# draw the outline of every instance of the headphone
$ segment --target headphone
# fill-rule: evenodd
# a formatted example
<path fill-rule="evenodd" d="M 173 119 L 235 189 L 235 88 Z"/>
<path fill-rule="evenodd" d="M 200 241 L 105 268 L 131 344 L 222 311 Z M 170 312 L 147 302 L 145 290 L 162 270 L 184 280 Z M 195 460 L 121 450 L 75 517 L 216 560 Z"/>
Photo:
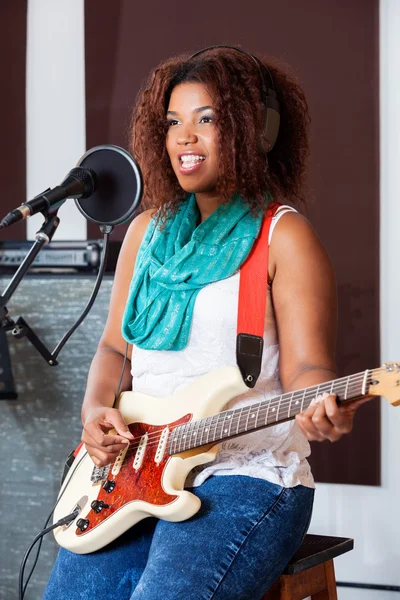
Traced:
<path fill-rule="evenodd" d="M 266 153 L 270 152 L 274 146 L 278 136 L 280 121 L 280 107 L 277 98 L 273 79 L 267 66 L 254 56 L 248 52 L 236 46 L 222 45 L 214 45 L 202 49 L 191 55 L 188 60 L 190 60 L 209 50 L 220 48 L 226 48 L 234 50 L 243 54 L 251 58 L 257 67 L 260 76 L 262 101 L 266 109 L 265 122 L 261 139 L 261 144 L 262 150 Z M 268 78 L 270 84 L 268 86 Z"/>

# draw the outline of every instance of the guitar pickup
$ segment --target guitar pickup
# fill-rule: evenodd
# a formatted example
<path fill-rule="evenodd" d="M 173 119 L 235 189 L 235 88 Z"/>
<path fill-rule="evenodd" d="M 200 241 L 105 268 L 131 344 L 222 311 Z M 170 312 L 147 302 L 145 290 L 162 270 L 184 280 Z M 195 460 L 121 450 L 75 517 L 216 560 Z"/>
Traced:
<path fill-rule="evenodd" d="M 147 444 L 148 440 L 148 435 L 147 433 L 141 437 L 138 448 L 136 452 L 135 458 L 133 464 L 133 469 L 138 470 L 142 464 Z"/>
<path fill-rule="evenodd" d="M 129 448 L 129 444 L 126 444 L 125 447 L 120 452 L 118 456 L 113 465 L 112 470 L 111 472 L 113 476 L 115 476 L 119 473 L 123 463 L 126 454 Z"/>
<path fill-rule="evenodd" d="M 169 435 L 170 429 L 169 431 L 169 427 L 166 427 L 162 432 L 154 460 L 156 464 L 160 464 L 163 459 L 165 453 Z"/>

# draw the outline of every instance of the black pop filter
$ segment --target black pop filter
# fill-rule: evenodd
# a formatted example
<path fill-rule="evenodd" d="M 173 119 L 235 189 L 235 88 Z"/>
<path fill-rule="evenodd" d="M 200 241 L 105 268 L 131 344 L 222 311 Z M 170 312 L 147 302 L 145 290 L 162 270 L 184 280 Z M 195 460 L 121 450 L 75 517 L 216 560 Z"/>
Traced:
<path fill-rule="evenodd" d="M 99 145 L 86 152 L 78 162 L 77 166 L 91 169 L 95 173 L 96 188 L 93 194 L 87 199 L 76 199 L 75 202 L 80 212 L 90 221 L 100 225 L 108 225 L 113 226 L 121 224 L 129 220 L 133 215 L 141 200 L 143 188 L 141 173 L 138 165 L 131 155 L 123 148 L 113 145 Z"/>

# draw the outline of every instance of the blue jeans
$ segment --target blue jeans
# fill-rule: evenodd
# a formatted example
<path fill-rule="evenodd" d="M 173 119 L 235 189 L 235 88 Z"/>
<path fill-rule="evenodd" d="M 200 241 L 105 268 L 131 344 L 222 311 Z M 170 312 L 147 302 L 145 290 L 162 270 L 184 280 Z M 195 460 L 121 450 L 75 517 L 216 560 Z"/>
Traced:
<path fill-rule="evenodd" d="M 284 488 L 260 479 L 243 476 L 214 476 L 193 490 L 203 502 L 199 513 L 187 521 L 175 523 L 149 518 L 139 523 L 110 545 L 92 554 L 78 555 L 60 548 L 43 600 L 258 600 L 271 587 L 301 543 L 310 522 L 314 490 L 301 486 Z"/>

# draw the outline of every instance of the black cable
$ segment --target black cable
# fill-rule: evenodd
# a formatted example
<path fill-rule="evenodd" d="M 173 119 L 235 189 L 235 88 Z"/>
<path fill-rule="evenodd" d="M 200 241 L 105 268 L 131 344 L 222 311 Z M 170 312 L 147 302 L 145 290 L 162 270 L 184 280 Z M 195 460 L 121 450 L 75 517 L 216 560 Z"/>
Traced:
<path fill-rule="evenodd" d="M 109 242 L 109 232 L 104 232 L 104 249 L 100 266 L 94 289 L 91 297 L 81 316 L 72 328 L 65 335 L 59 343 L 53 352 L 53 356 L 55 359 L 61 349 L 69 338 L 85 317 L 89 311 L 95 299 L 103 277 L 108 252 Z M 24 563 L 36 542 L 40 540 L 35 559 L 27 580 L 21 591 L 22 579 L 20 579 L 20 600 L 22 600 L 37 563 L 41 549 L 43 538 L 46 533 L 60 525 L 54 525 L 46 530 L 47 525 L 54 511 L 66 488 L 66 486 L 58 498 L 53 508 L 46 521 L 42 531 L 35 539 L 29 548 L 23 562 Z M 124 360 L 120 377 L 115 396 L 114 405 L 118 398 L 125 370 L 127 360 L 129 343 L 127 341 L 125 351 Z M 86 454 L 80 460 L 75 468 L 77 468 Z M 22 571 L 22 577 L 25 566 L 21 565 Z M 21 576 L 21 568 L 20 570 L 20 578 Z"/>
<path fill-rule="evenodd" d="M 117 389 L 114 400 L 114 407 L 116 403 L 117 402 L 120 391 L 121 386 L 125 370 L 127 359 L 129 342 L 126 342 L 126 346 L 125 351 L 124 360 L 122 368 L 121 374 L 117 388 Z"/>
<path fill-rule="evenodd" d="M 97 296 L 103 278 L 107 260 L 109 247 L 109 241 L 110 233 L 106 230 L 104 233 L 104 248 L 102 253 L 100 265 L 94 288 L 91 296 L 84 310 L 76 322 L 71 328 L 63 337 L 52 352 L 52 358 L 56 359 L 62 348 L 78 327 L 82 322 L 90 310 Z"/>
<path fill-rule="evenodd" d="M 43 535 L 40 539 L 40 541 L 39 546 L 38 546 L 35 559 L 30 572 L 23 588 L 23 595 L 25 594 L 26 590 L 37 563 L 40 553 L 43 540 Z M 55 509 L 56 505 L 55 505 L 52 510 L 45 523 L 44 527 L 42 531 L 46 529 L 47 525 L 50 520 L 53 513 Z"/>
<path fill-rule="evenodd" d="M 21 597 L 21 590 L 24 567 L 22 569 L 22 563 L 20 569 L 20 579 L 19 586 L 20 600 L 22 600 L 27 588 L 28 584 L 36 566 L 39 556 L 42 544 L 43 537 L 47 531 L 45 531 L 48 523 L 52 516 L 54 511 L 63 495 L 67 487 L 67 484 L 61 493 L 58 497 L 46 521 L 43 529 L 41 533 L 35 538 L 34 542 L 30 546 L 28 554 L 36 543 L 37 539 L 40 539 L 39 547 L 38 547 L 35 559 L 32 567 L 26 582 L 23 588 Z M 80 459 L 74 469 L 75 470 L 77 469 L 87 454 L 86 452 Z M 52 528 L 59 526 L 57 524 L 49 529 L 50 532 Z M 75 513 L 71 513 L 67 518 L 71 516 L 71 515 Z M 21 575 L 21 568 L 22 570 L 22 578 Z"/>
<path fill-rule="evenodd" d="M 23 587 L 23 578 L 25 566 L 30 553 L 36 543 L 43 538 L 43 536 L 51 531 L 56 528 L 67 524 L 74 520 L 79 514 L 80 510 L 76 509 L 73 513 L 61 519 L 56 523 L 51 526 L 44 529 L 36 536 L 26 552 L 22 561 L 19 574 L 19 600 L 23 600 L 26 588 Z"/>

